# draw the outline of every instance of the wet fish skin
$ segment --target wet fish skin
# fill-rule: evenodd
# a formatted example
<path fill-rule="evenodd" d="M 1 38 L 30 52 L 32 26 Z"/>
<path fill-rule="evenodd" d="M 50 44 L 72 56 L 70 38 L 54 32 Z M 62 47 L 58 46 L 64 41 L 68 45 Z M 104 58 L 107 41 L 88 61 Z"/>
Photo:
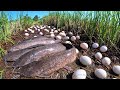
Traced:
<path fill-rule="evenodd" d="M 71 49 L 64 51 L 61 53 L 57 54 L 45 59 L 44 61 L 44 59 L 37 61 L 35 61 L 31 63 L 20 68 L 19 72 L 21 73 L 19 74 L 27 77 L 34 77 L 47 76 L 55 71 L 59 70 L 59 69 L 64 67 L 64 66 L 73 62 L 76 60 L 78 53 L 77 55 L 76 48 L 71 48 Z"/>
<path fill-rule="evenodd" d="M 24 41 L 17 44 L 10 48 L 9 52 L 17 51 L 18 50 L 27 48 L 34 45 L 39 45 L 37 44 L 42 45 L 40 44 L 44 45 L 56 43 L 62 42 L 60 40 L 56 40 L 49 38 L 45 38 L 47 37 L 43 38 L 45 37 L 41 38 L 36 38 Z"/>
<path fill-rule="evenodd" d="M 44 45 L 36 45 L 25 49 L 23 49 L 12 52 L 7 53 L 3 58 L 3 60 L 6 62 L 10 62 L 8 61 L 12 62 L 16 61 L 18 58 L 21 58 L 19 57 L 30 51 L 36 48 L 43 46 Z"/>
<path fill-rule="evenodd" d="M 47 57 L 54 54 L 61 52 L 66 50 L 66 47 L 60 43 L 56 44 L 53 44 L 42 46 L 33 50 L 32 50 L 29 52 L 23 55 L 18 59 L 16 61 L 13 65 L 13 67 L 20 67 L 28 64 L 34 61 L 37 61 L 41 59 L 39 58 Z"/>

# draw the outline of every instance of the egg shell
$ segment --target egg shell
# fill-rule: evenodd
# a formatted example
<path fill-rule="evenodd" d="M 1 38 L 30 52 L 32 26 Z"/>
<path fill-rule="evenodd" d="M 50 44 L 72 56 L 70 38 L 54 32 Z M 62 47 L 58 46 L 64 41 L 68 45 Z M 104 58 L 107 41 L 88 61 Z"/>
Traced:
<path fill-rule="evenodd" d="M 93 43 L 92 46 L 92 48 L 98 48 L 99 46 L 99 44 L 97 43 Z"/>
<path fill-rule="evenodd" d="M 86 65 L 91 65 L 92 63 L 92 61 L 90 57 L 86 56 L 81 56 L 80 59 L 79 59 L 82 64 L 88 66 Z"/>
<path fill-rule="evenodd" d="M 51 31 L 50 34 L 54 34 L 55 33 Z"/>
<path fill-rule="evenodd" d="M 82 49 L 88 49 L 88 44 L 86 43 L 81 43 L 80 46 Z"/>
<path fill-rule="evenodd" d="M 76 47 L 76 52 L 78 55 L 79 51 Z"/>
<path fill-rule="evenodd" d="M 31 33 L 34 33 L 34 30 L 32 30 Z"/>
<path fill-rule="evenodd" d="M 75 35 L 74 37 L 73 35 L 71 38 L 71 41 L 75 41 L 76 39 Z"/>
<path fill-rule="evenodd" d="M 67 33 L 71 36 L 74 34 L 71 32 Z"/>
<path fill-rule="evenodd" d="M 111 62 L 110 58 L 106 57 L 105 56 L 102 60 L 102 64 L 106 66 L 111 64 Z"/>
<path fill-rule="evenodd" d="M 35 27 L 40 28 L 38 25 Z"/>
<path fill-rule="evenodd" d="M 75 71 L 74 72 L 72 76 L 72 79 L 86 79 L 87 74 L 85 70 L 81 69 L 79 69 Z"/>
<path fill-rule="evenodd" d="M 50 37 L 53 38 L 56 36 L 53 34 L 51 34 Z"/>
<path fill-rule="evenodd" d="M 38 34 L 43 35 L 43 33 L 41 32 Z"/>
<path fill-rule="evenodd" d="M 49 33 L 49 30 L 48 29 L 44 29 L 45 32 Z"/>
<path fill-rule="evenodd" d="M 53 30 L 55 29 L 51 29 L 51 32 L 55 31 Z"/>
<path fill-rule="evenodd" d="M 53 32 L 57 34 L 59 32 L 56 30 Z"/>
<path fill-rule="evenodd" d="M 67 36 L 66 35 L 65 33 L 61 32 L 58 34 L 63 37 Z"/>
<path fill-rule="evenodd" d="M 114 73 L 118 74 L 119 76 L 120 74 L 120 65 L 114 65 L 112 69 Z"/>
<path fill-rule="evenodd" d="M 26 32 L 27 32 L 27 30 L 23 30 Z"/>
<path fill-rule="evenodd" d="M 26 30 L 30 31 L 33 30 L 29 28 Z"/>
<path fill-rule="evenodd" d="M 65 41 L 64 43 L 72 45 L 73 44 L 69 41 Z"/>
<path fill-rule="evenodd" d="M 105 46 L 101 46 L 100 49 L 101 52 L 106 52 L 108 48 L 104 45 Z"/>
<path fill-rule="evenodd" d="M 33 36 L 36 37 L 38 36 Z"/>
<path fill-rule="evenodd" d="M 40 29 L 37 30 L 40 31 Z"/>
<path fill-rule="evenodd" d="M 52 28 L 55 30 L 57 28 Z"/>
<path fill-rule="evenodd" d="M 29 33 L 25 33 L 25 36 L 29 36 Z"/>
<path fill-rule="evenodd" d="M 77 39 L 79 40 L 80 38 L 81 37 L 77 35 L 76 38 Z"/>
<path fill-rule="evenodd" d="M 107 77 L 107 72 L 103 69 L 95 69 L 95 73 L 94 71 L 96 77 L 100 78 L 101 79 L 106 79 Z"/>
<path fill-rule="evenodd" d="M 62 30 L 58 29 L 59 32 Z"/>
<path fill-rule="evenodd" d="M 95 55 L 95 58 L 99 60 L 102 58 L 102 54 L 99 52 L 98 51 Z"/>
<path fill-rule="evenodd" d="M 59 34 L 58 36 L 57 34 L 56 39 L 61 40 L 62 38 Z"/>
<path fill-rule="evenodd" d="M 67 36 L 62 39 L 64 40 L 69 40 L 69 37 Z"/>
<path fill-rule="evenodd" d="M 48 28 L 51 28 L 51 26 L 48 26 Z"/>

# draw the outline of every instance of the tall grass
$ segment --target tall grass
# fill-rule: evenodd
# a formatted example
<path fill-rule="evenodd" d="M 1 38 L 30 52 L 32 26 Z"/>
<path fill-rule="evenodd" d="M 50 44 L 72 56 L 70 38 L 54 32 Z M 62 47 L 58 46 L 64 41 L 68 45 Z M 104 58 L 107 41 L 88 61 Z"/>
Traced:
<path fill-rule="evenodd" d="M 6 43 L 10 43 L 14 44 L 14 42 L 11 38 L 12 35 L 17 33 L 18 31 L 23 30 L 31 26 L 32 24 L 33 26 L 33 21 L 35 23 L 33 19 L 26 14 L 27 15 L 23 15 L 24 12 L 21 11 L 19 15 L 18 13 L 18 16 L 16 20 L 12 20 L 12 16 L 7 14 L 7 12 L 3 11 L 1 11 L 0 14 L 0 59 L 6 52 L 6 50 L 4 50 L 3 45 Z M 10 19 L 9 21 L 8 19 L 8 15 Z"/>
<path fill-rule="evenodd" d="M 98 40 L 99 43 L 102 44 L 113 45 L 117 45 L 120 41 L 120 12 L 118 11 L 76 11 L 72 13 L 66 11 L 62 11 L 58 12 L 59 11 L 55 12 L 50 12 L 48 16 L 43 17 L 41 20 L 42 22 L 40 23 L 45 24 L 47 24 L 56 26 L 57 28 L 60 27 L 65 27 L 65 30 L 69 31 L 72 26 L 76 31 L 77 32 L 81 30 L 84 30 L 90 39 L 91 40 L 94 35 Z M 79 27 L 80 29 L 77 28 Z"/>

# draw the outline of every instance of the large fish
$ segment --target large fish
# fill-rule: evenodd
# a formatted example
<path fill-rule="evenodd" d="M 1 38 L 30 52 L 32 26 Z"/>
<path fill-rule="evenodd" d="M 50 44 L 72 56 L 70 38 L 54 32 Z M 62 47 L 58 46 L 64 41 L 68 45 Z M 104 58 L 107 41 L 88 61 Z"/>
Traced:
<path fill-rule="evenodd" d="M 62 51 L 65 51 L 66 49 L 67 48 L 63 45 L 59 43 L 57 44 L 52 44 L 43 46 L 35 49 L 23 55 L 17 60 L 16 61 L 13 65 L 13 67 L 20 67 L 28 64 L 34 61 L 37 61 L 41 59 L 39 58 L 46 57 L 47 57 L 54 54 L 58 53 Z"/>
<path fill-rule="evenodd" d="M 38 45 L 44 45 L 56 43 L 62 42 L 59 40 L 55 40 L 51 38 L 43 37 L 45 36 L 39 36 L 41 37 L 37 37 L 29 40 L 26 40 L 15 45 L 11 47 L 9 51 L 7 52 L 11 52 L 16 51 L 18 50 L 27 48 L 31 46 Z"/>
<path fill-rule="evenodd" d="M 7 53 L 3 58 L 3 60 L 6 62 L 10 62 L 8 61 L 12 62 L 10 61 L 14 62 L 15 61 L 20 57 L 26 53 L 36 48 L 44 46 L 42 45 L 35 45 L 33 48 L 33 46 L 28 48 L 19 50 L 12 52 Z"/>
<path fill-rule="evenodd" d="M 68 50 L 66 50 L 64 51 L 55 55 L 51 56 L 47 58 L 41 59 L 43 60 L 35 61 L 33 62 L 20 68 L 19 71 L 20 75 L 22 75 L 26 77 L 36 77 L 47 76 L 51 74 L 55 71 L 59 70 L 59 69 L 64 67 L 66 65 L 71 63 L 75 61 L 77 57 L 78 51 L 76 48 L 72 48 Z"/>

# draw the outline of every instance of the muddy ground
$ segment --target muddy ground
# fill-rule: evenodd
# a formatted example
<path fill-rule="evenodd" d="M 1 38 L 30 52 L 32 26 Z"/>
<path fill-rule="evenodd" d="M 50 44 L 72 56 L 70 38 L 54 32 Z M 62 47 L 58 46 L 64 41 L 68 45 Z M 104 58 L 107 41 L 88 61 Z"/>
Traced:
<path fill-rule="evenodd" d="M 78 59 L 74 62 L 68 65 L 67 65 L 63 68 L 62 68 L 50 75 L 45 77 L 41 77 L 40 79 L 72 79 L 72 75 L 73 71 L 80 68 L 81 69 L 82 69 L 86 70 L 87 74 L 87 79 L 97 79 L 97 77 L 95 77 L 94 72 L 95 68 L 102 68 L 106 70 L 108 74 L 108 77 L 106 78 L 110 79 L 115 78 L 120 79 L 120 76 L 117 75 L 113 73 L 112 68 L 113 65 L 118 64 L 120 65 L 120 54 L 114 49 L 110 49 L 108 46 L 108 51 L 105 53 L 101 53 L 104 55 L 102 56 L 107 56 L 111 59 L 112 63 L 107 67 L 106 67 L 100 63 L 102 62 L 100 61 L 99 61 L 94 58 L 94 54 L 98 51 L 99 51 L 99 47 L 98 49 L 92 49 L 91 46 L 92 41 L 91 43 L 90 41 L 84 33 L 79 33 L 82 35 L 80 35 L 81 37 L 79 41 L 75 42 L 73 42 L 74 44 L 79 50 L 83 55 L 87 55 L 90 56 L 93 62 L 94 63 L 90 66 L 86 66 L 82 65 L 79 61 L 79 59 Z M 4 60 L 0 60 L 0 68 L 3 69 L 4 69 L 3 78 L 4 79 L 15 79 L 13 78 L 22 79 L 28 79 L 28 78 L 21 76 L 19 78 L 19 74 L 15 74 L 15 71 L 13 74 L 13 68 L 6 67 L 3 61 Z M 23 31 L 21 31 L 15 35 L 12 36 L 12 40 L 14 40 L 16 44 L 17 43 L 24 40 L 32 37 L 35 35 L 37 36 L 40 34 L 37 31 L 33 34 L 29 34 L 31 35 L 27 38 L 26 38 L 24 34 L 25 32 Z M 87 42 L 89 45 L 89 49 L 87 50 L 82 50 L 79 46 L 79 44 L 82 42 Z M 4 44 L 4 48 L 7 50 L 13 45 L 10 43 L 7 44 Z"/>

